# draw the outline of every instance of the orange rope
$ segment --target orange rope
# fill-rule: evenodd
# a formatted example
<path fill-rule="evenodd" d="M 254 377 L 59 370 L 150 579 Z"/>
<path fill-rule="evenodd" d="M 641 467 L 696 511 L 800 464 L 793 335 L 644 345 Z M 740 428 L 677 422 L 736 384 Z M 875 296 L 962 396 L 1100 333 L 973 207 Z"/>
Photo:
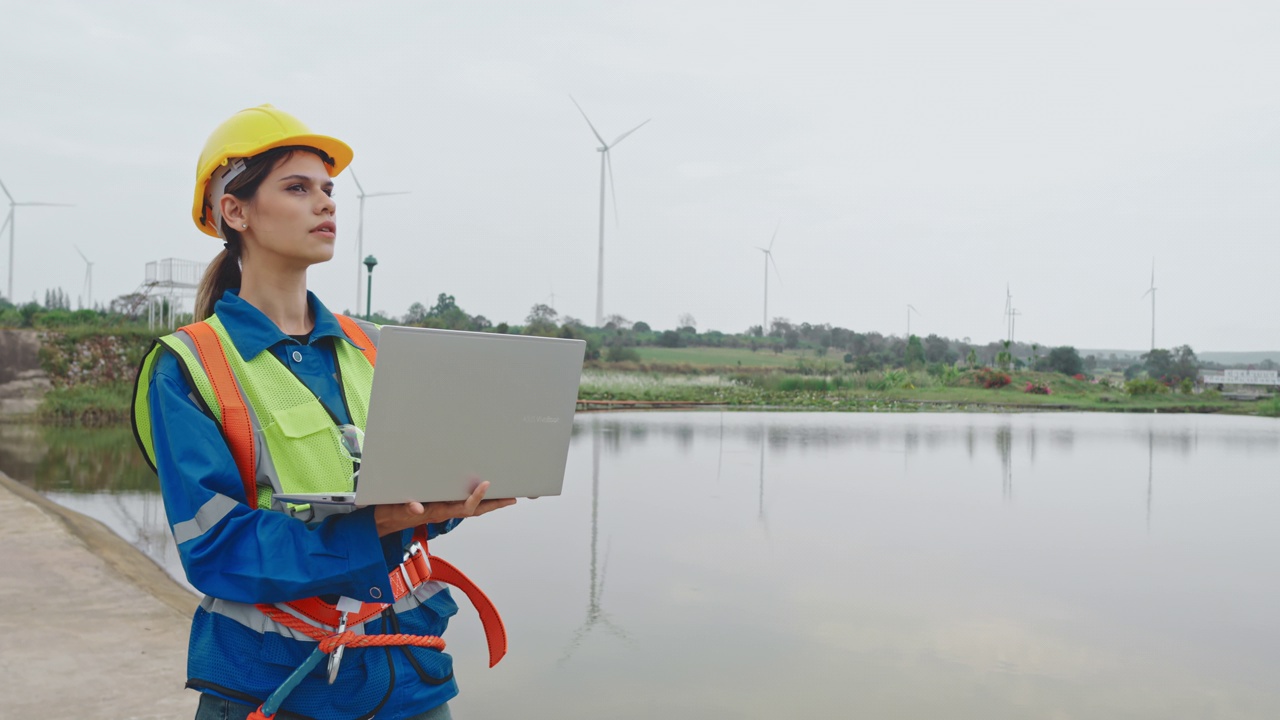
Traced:
<path fill-rule="evenodd" d="M 345 631 L 341 633 L 331 634 L 271 605 L 259 604 L 257 609 L 276 622 L 297 631 L 301 632 L 318 641 L 320 650 L 328 655 L 343 646 L 359 648 L 366 647 L 407 646 L 425 647 L 444 651 L 445 641 L 437 636 L 402 634 L 368 635 Z"/>

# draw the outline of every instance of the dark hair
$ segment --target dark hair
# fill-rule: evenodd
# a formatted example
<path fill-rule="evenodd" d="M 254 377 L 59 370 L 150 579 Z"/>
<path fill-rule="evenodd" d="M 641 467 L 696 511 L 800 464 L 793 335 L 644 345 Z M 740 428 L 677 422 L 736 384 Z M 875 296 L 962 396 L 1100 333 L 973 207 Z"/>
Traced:
<path fill-rule="evenodd" d="M 195 316 L 197 320 L 205 320 L 214 314 L 214 307 L 226 290 L 239 288 L 241 283 L 241 260 L 243 252 L 243 240 L 239 230 L 229 226 L 225 219 L 220 219 L 221 234 L 225 239 L 225 247 L 209 264 L 198 286 L 195 303 Z M 311 152 L 327 162 L 332 163 L 323 152 L 305 146 L 287 146 L 268 150 L 244 160 L 246 168 L 227 185 L 225 192 L 243 201 L 250 201 L 272 170 L 299 151 Z M 221 198 L 211 198 L 212 202 L 219 202 Z"/>

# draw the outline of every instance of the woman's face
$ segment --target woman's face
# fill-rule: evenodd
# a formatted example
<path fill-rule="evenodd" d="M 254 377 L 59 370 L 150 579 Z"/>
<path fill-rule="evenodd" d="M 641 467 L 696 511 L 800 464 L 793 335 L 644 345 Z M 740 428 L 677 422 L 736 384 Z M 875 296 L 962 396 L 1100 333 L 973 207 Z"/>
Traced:
<path fill-rule="evenodd" d="M 299 151 L 292 154 L 269 173 L 250 202 L 243 205 L 241 223 L 248 224 L 248 229 L 241 231 L 246 243 L 246 259 L 261 253 L 287 265 L 307 266 L 328 261 L 333 257 L 336 234 L 336 205 L 331 195 L 334 184 L 320 158 L 311 152 Z"/>

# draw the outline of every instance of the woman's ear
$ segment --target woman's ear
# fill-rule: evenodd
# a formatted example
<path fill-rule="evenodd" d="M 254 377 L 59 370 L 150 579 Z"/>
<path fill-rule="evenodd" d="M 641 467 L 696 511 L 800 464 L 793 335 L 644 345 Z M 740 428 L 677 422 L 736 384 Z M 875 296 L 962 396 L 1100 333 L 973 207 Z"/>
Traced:
<path fill-rule="evenodd" d="M 247 225 L 247 204 L 233 195 L 226 193 L 219 199 L 222 216 L 232 230 L 243 231 Z"/>

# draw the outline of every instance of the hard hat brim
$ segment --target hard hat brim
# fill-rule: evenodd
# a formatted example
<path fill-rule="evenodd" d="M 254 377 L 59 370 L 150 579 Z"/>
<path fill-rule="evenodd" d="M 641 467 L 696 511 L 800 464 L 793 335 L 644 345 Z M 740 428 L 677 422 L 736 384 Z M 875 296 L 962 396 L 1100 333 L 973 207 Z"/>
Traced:
<path fill-rule="evenodd" d="M 330 177 L 336 177 L 351 163 L 354 154 L 350 146 L 338 139 L 328 136 L 311 134 L 285 136 L 265 143 L 234 145 L 227 147 L 221 157 L 212 159 L 206 166 L 201 168 L 199 175 L 203 180 L 195 189 L 192 216 L 198 228 L 205 234 L 220 239 L 218 229 L 205 213 L 204 206 L 205 194 L 209 180 L 215 169 L 231 158 L 241 157 L 248 158 L 278 147 L 298 146 L 314 148 L 324 153 L 333 161 L 333 165 L 325 164 Z"/>

